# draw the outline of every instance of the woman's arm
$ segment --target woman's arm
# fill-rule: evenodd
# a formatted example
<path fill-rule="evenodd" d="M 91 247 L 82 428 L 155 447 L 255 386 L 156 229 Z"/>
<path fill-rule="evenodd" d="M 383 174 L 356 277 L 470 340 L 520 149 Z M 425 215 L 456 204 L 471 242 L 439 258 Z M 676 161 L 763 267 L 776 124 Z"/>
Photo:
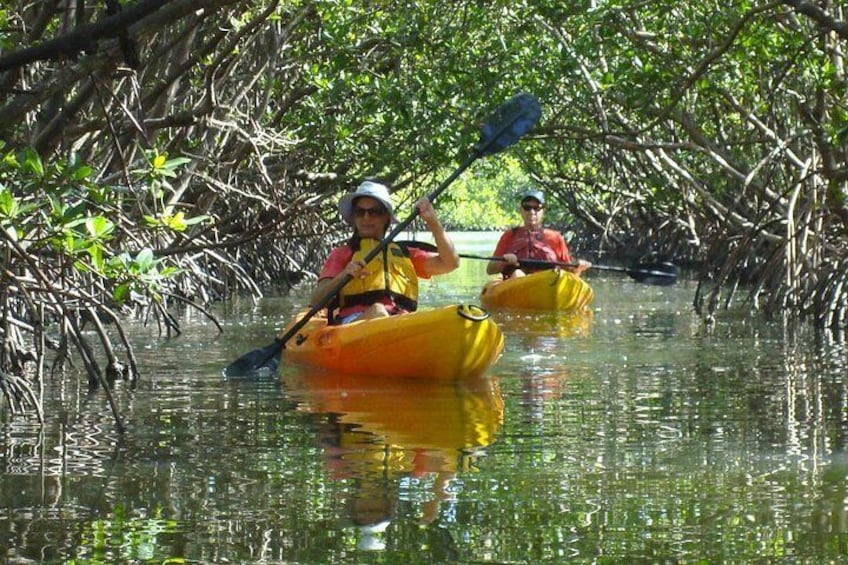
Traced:
<path fill-rule="evenodd" d="M 416 202 L 415 206 L 418 210 L 418 214 L 423 220 L 434 237 L 437 249 L 437 254 L 427 257 L 422 265 L 425 272 L 428 276 L 443 274 L 453 271 L 459 266 L 459 256 L 452 242 L 447 235 L 436 214 L 434 207 L 427 197 L 423 197 Z"/>

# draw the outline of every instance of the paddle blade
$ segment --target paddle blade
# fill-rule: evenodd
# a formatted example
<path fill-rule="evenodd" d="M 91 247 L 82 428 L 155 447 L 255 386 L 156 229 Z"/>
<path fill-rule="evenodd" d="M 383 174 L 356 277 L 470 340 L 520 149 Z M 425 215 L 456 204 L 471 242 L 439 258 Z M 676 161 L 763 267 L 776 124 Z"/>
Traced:
<path fill-rule="evenodd" d="M 640 264 L 631 268 L 626 269 L 626 273 L 635 280 L 641 283 L 659 286 L 669 286 L 675 284 L 677 277 L 677 267 L 673 264 L 669 262 L 661 262 L 657 263 Z"/>
<path fill-rule="evenodd" d="M 223 371 L 223 376 L 229 378 L 240 378 L 268 373 L 274 374 L 278 368 L 282 352 L 283 345 L 279 340 L 275 339 L 272 343 L 262 348 L 254 350 L 244 355 L 226 367 Z"/>
<path fill-rule="evenodd" d="M 515 96 L 503 104 L 494 112 L 483 126 L 477 148 L 478 156 L 485 156 L 497 153 L 514 144 L 534 126 L 541 116 L 541 107 L 534 95 L 523 93 Z"/>

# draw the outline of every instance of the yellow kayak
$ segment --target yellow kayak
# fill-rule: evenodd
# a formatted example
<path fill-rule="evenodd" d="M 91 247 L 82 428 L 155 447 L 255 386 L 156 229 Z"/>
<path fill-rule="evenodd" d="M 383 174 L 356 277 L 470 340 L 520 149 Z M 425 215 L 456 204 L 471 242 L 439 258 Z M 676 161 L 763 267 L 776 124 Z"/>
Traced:
<path fill-rule="evenodd" d="M 481 301 L 483 306 L 490 309 L 507 308 L 537 310 L 556 310 L 561 311 L 582 309 L 590 304 L 594 296 L 592 288 L 580 277 L 570 272 L 559 269 L 553 269 L 533 273 L 523 277 L 492 280 L 485 285 L 481 293 Z"/>
<path fill-rule="evenodd" d="M 328 325 L 326 317 L 313 317 L 286 344 L 284 351 L 285 358 L 293 363 L 346 374 L 394 377 L 416 377 L 443 380 L 470 378 L 480 376 L 499 358 L 504 346 L 504 339 L 500 330 L 484 309 L 475 306 L 454 305 L 436 309 L 355 322 L 343 325 Z"/>

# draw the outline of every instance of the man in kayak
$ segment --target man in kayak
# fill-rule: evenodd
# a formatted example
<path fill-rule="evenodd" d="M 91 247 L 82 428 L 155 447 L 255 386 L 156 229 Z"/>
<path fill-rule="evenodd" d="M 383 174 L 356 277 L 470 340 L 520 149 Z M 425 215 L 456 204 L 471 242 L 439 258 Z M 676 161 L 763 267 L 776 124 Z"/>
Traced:
<path fill-rule="evenodd" d="M 543 192 L 535 189 L 529 189 L 520 196 L 520 212 L 524 226 L 509 229 L 500 237 L 493 256 L 502 257 L 505 261 L 493 260 L 487 264 L 487 274 L 502 273 L 504 278 L 525 276 L 529 272 L 547 269 L 547 267 L 530 268 L 520 266 L 519 259 L 532 259 L 555 262 L 575 263 L 573 267 L 565 268 L 578 275 L 591 267 L 591 263 L 582 259 L 574 261 L 571 256 L 567 245 L 563 237 L 558 231 L 542 227 L 544 215 L 545 199 Z"/>
<path fill-rule="evenodd" d="M 343 323 L 416 311 L 418 296 L 418 279 L 451 272 L 459 266 L 459 256 L 439 220 L 431 202 L 425 196 L 414 203 L 419 215 L 433 235 L 438 251 L 434 253 L 412 247 L 406 248 L 392 242 L 366 266 L 363 260 L 370 250 L 379 245 L 395 218 L 393 206 L 388 188 L 383 184 L 367 180 L 360 184 L 356 191 L 343 196 L 339 203 L 339 210 L 343 219 L 355 229 L 352 237 L 343 245 L 332 250 L 323 267 L 317 284 L 311 296 L 311 304 L 320 303 L 331 289 L 347 274 L 353 278 L 339 291 L 337 319 Z"/>

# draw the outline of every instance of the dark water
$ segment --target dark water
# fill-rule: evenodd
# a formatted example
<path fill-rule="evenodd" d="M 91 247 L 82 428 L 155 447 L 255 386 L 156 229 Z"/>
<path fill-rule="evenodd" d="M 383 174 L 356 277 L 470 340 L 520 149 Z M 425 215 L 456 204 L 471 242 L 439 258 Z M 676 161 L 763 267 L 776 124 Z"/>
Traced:
<path fill-rule="evenodd" d="M 504 355 L 483 380 L 467 383 L 400 382 L 310 374 L 286 367 L 279 379 L 225 380 L 219 370 L 243 352 L 270 342 L 275 331 L 304 301 L 304 291 L 285 298 L 229 304 L 216 312 L 227 330 L 223 335 L 199 315 L 183 318 L 184 336 L 160 339 L 153 328 L 135 328 L 136 350 L 146 374 L 135 392 L 119 384 L 116 394 L 128 431 L 119 437 L 103 393 L 89 394 L 77 379 L 45 383 L 46 425 L 40 428 L 34 417 L 19 418 L 0 429 L 0 563 L 720 563 L 848 563 L 846 340 L 777 322 L 763 323 L 741 311 L 721 316 L 713 333 L 705 332 L 690 309 L 694 287 L 683 280 L 673 287 L 642 286 L 623 275 L 592 273 L 587 277 L 597 293 L 591 315 L 497 314 L 508 343 Z M 460 271 L 424 285 L 422 302 L 429 305 L 471 302 L 486 279 L 483 262 L 465 261 Z M 487 253 L 490 245 L 463 239 L 462 251 Z"/>

